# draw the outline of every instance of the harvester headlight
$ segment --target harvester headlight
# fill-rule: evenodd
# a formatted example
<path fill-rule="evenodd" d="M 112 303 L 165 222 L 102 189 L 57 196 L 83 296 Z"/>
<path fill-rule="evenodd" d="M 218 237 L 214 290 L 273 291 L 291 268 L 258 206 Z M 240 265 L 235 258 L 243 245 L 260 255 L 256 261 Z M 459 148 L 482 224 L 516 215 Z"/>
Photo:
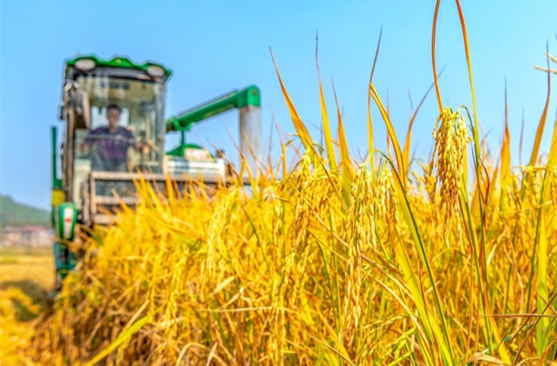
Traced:
<path fill-rule="evenodd" d="M 155 77 L 160 77 L 164 76 L 165 72 L 163 68 L 159 66 L 153 65 L 147 67 L 147 70 L 146 70 L 149 75 Z"/>
<path fill-rule="evenodd" d="M 75 67 L 80 70 L 85 71 L 89 71 L 95 68 L 95 61 L 91 59 L 81 59 L 75 62 Z"/>

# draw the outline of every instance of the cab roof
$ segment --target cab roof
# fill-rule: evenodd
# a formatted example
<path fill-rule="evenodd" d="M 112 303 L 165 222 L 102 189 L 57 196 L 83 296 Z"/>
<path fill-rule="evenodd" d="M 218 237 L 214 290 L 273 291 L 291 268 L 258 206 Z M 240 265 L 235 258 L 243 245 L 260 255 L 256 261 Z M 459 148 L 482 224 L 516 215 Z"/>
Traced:
<path fill-rule="evenodd" d="M 75 66 L 76 62 L 83 59 L 88 59 L 94 61 L 96 67 L 106 67 L 121 68 L 137 70 L 141 70 L 147 72 L 147 68 L 150 66 L 156 66 L 160 67 L 164 70 L 166 78 L 170 76 L 172 72 L 161 64 L 149 61 L 142 64 L 135 63 L 126 57 L 118 56 L 111 59 L 101 59 L 94 55 L 81 55 L 74 58 L 70 59 L 66 61 L 65 74 L 67 77 L 70 68 Z"/>

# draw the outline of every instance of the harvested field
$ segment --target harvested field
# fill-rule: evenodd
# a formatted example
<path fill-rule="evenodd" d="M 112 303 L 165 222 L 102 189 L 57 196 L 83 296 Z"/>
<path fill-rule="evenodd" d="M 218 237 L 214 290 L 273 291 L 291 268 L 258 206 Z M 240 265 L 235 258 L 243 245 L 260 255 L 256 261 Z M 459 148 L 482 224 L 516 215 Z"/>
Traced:
<path fill-rule="evenodd" d="M 0 248 L 0 364 L 11 365 L 23 363 L 25 350 L 29 348 L 29 343 L 33 335 L 38 316 L 49 304 L 48 293 L 52 290 L 54 282 L 54 261 L 51 250 L 20 248 Z"/>

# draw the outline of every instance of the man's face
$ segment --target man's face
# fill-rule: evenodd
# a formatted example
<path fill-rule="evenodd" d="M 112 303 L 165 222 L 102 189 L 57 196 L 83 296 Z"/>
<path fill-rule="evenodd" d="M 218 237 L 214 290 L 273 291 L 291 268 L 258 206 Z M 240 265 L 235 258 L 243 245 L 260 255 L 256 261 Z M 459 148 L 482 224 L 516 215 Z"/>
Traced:
<path fill-rule="evenodd" d="M 119 110 L 114 108 L 112 108 L 107 111 L 107 118 L 109 123 L 109 127 L 112 128 L 116 128 L 118 125 L 120 114 Z"/>

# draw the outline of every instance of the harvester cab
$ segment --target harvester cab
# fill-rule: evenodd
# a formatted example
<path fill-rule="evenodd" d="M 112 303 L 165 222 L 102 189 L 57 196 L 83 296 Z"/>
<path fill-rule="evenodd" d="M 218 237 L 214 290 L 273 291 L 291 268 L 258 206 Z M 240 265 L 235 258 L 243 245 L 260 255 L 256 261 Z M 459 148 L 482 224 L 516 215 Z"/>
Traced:
<path fill-rule="evenodd" d="M 62 141 L 58 146 L 58 129 L 52 127 L 52 186 L 52 220 L 58 239 L 55 244 L 56 271 L 58 284 L 76 264 L 72 244 L 79 240 L 76 231 L 80 227 L 92 227 L 96 225 L 107 225 L 112 222 L 114 209 L 123 203 L 133 208 L 138 199 L 134 181 L 142 179 L 156 186 L 158 192 L 164 192 L 166 179 L 170 178 L 178 189 L 187 189 L 201 180 L 208 186 L 228 183 L 232 169 L 219 150 L 211 154 L 206 148 L 186 142 L 186 134 L 193 125 L 231 109 L 239 109 L 239 134 L 241 160 L 253 174 L 257 174 L 256 162 L 259 158 L 261 134 L 260 91 L 256 86 L 233 92 L 166 120 L 164 116 L 166 83 L 172 72 L 161 64 L 149 62 L 138 65 L 124 56 L 106 60 L 91 56 L 80 56 L 66 61 L 62 96 L 63 104 L 60 109 L 60 119 L 64 121 Z M 178 131 L 181 137 L 179 145 L 168 152 L 164 151 L 165 132 Z"/>

